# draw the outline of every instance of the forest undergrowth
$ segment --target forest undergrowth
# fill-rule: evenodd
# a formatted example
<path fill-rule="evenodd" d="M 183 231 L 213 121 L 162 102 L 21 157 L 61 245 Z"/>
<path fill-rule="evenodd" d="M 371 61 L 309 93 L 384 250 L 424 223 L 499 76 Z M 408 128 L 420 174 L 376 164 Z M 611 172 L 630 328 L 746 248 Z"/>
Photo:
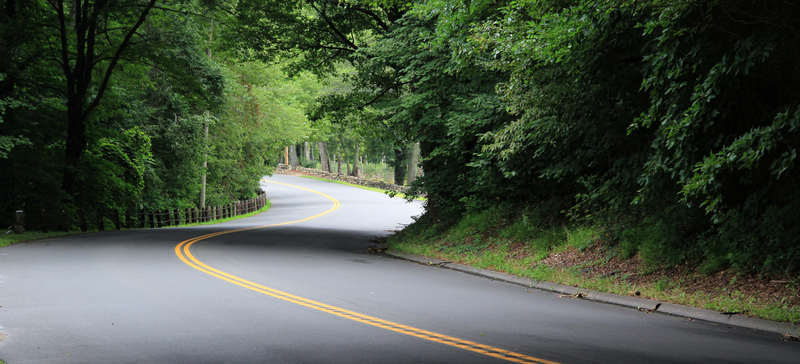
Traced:
<path fill-rule="evenodd" d="M 635 244 L 628 239 L 616 237 L 598 227 L 578 224 L 554 224 L 546 228 L 539 227 L 528 213 L 507 213 L 494 208 L 477 213 L 468 214 L 456 223 L 434 222 L 424 216 L 387 239 L 388 249 L 412 253 L 529 278 L 540 281 L 546 281 L 604 292 L 638 297 L 782 322 L 800 323 L 800 276 L 746 272 L 732 268 L 710 271 L 704 265 L 690 262 L 674 265 L 667 264 L 669 257 L 656 258 L 642 251 L 647 249 L 648 241 L 658 237 L 645 237 Z"/>

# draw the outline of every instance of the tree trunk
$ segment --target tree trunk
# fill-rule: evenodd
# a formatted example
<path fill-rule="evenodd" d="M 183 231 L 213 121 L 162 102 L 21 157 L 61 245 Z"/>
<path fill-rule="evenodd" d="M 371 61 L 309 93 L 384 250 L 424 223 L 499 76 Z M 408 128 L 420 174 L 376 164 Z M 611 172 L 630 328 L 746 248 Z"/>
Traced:
<path fill-rule="evenodd" d="M 206 206 L 206 189 L 207 175 L 206 173 L 208 165 L 208 156 L 205 152 L 202 166 L 203 168 L 203 173 L 201 177 L 201 181 L 200 202 L 200 207 L 203 208 Z M 208 135 L 209 127 L 208 123 L 204 123 L 203 129 L 204 133 L 204 142 L 207 147 L 208 139 Z M 210 113 L 209 111 L 206 111 L 206 116 L 209 117 Z"/>
<path fill-rule="evenodd" d="M 406 170 L 406 166 L 407 148 L 401 147 L 397 147 L 394 149 L 395 157 L 393 161 L 394 173 L 394 184 L 402 186 L 404 185 Z"/>
<path fill-rule="evenodd" d="M 289 148 L 289 157 L 290 165 L 294 167 L 299 165 L 298 157 L 297 154 L 296 149 L 296 145 L 290 145 Z"/>
<path fill-rule="evenodd" d="M 311 151 L 310 147 L 310 143 L 307 141 L 305 142 L 304 143 L 304 152 L 305 160 L 307 161 L 311 161 L 312 159 Z"/>
<path fill-rule="evenodd" d="M 325 142 L 318 142 L 319 157 L 320 155 L 321 170 L 328 172 L 331 172 L 330 159 L 328 154 L 327 145 Z"/>
<path fill-rule="evenodd" d="M 65 92 L 67 100 L 67 133 L 65 147 L 65 166 L 62 176 L 62 187 L 69 195 L 74 195 L 78 162 L 87 145 L 85 122 L 88 116 L 99 104 L 108 86 L 111 76 L 123 53 L 131 43 L 131 39 L 146 19 L 156 0 L 150 0 L 143 8 L 136 21 L 129 29 L 122 41 L 115 47 L 114 54 L 109 61 L 106 70 L 98 72 L 93 68 L 100 63 L 94 58 L 98 53 L 96 41 L 98 35 L 102 36 L 106 31 L 98 23 L 108 3 L 104 1 L 98 1 L 93 4 L 77 1 L 73 3 L 70 12 L 76 15 L 70 22 L 69 27 L 63 0 L 50 2 L 58 16 L 58 27 L 60 39 L 60 61 L 64 78 L 67 84 Z M 95 73 L 103 74 L 102 82 L 98 85 L 91 81 Z M 75 32 L 75 47 L 74 52 L 68 43 L 73 40 L 69 32 Z M 91 99 L 89 95 L 95 95 Z"/>
<path fill-rule="evenodd" d="M 359 157 L 360 146 L 360 142 L 356 141 L 354 151 L 353 166 L 353 170 L 351 175 L 356 177 L 360 177 L 360 173 L 359 162 L 360 158 Z"/>
<path fill-rule="evenodd" d="M 342 160 L 341 154 L 340 153 L 337 157 L 337 173 L 340 174 L 341 174 L 341 170 Z"/>
<path fill-rule="evenodd" d="M 419 157 L 419 153 L 420 151 L 418 142 L 412 145 L 407 177 L 407 181 L 409 185 L 416 180 L 417 174 L 417 168 Z"/>
<path fill-rule="evenodd" d="M 87 145 L 85 129 L 85 117 L 82 117 L 82 107 L 75 105 L 81 103 L 76 98 L 68 101 L 67 122 L 67 134 L 65 152 L 65 167 L 62 176 L 62 188 L 67 194 L 72 195 L 75 193 L 75 182 L 78 164 L 80 158 Z"/>

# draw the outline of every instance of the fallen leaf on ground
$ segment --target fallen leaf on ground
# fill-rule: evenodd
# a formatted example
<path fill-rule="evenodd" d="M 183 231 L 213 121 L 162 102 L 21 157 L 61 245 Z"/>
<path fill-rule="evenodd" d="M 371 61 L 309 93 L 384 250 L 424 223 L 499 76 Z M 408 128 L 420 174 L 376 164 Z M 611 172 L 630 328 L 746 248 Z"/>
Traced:
<path fill-rule="evenodd" d="M 661 305 L 661 303 L 657 303 L 654 307 L 647 309 L 649 308 L 645 308 L 639 307 L 638 309 L 643 312 L 649 313 L 653 313 L 657 311 Z"/>
<path fill-rule="evenodd" d="M 560 298 L 564 298 L 581 299 L 585 298 L 588 293 L 580 292 L 578 292 L 578 293 L 570 295 L 559 295 Z"/>
<path fill-rule="evenodd" d="M 800 341 L 800 336 L 796 335 L 788 334 L 789 333 L 784 333 L 781 337 L 782 340 L 787 341 Z"/>
<path fill-rule="evenodd" d="M 377 247 L 371 246 L 366 249 L 365 248 L 365 252 L 372 253 L 382 253 L 387 250 L 387 247 Z"/>
<path fill-rule="evenodd" d="M 750 310 L 744 310 L 742 311 L 737 311 L 721 312 L 721 314 L 730 316 L 735 315 L 743 314 L 748 312 Z"/>

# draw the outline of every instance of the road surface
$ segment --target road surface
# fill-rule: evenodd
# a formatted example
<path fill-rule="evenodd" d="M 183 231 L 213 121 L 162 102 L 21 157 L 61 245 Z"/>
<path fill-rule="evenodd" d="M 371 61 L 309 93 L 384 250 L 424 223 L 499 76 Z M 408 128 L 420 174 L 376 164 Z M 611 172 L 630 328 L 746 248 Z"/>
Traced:
<path fill-rule="evenodd" d="M 387 234 L 423 211 L 420 203 L 406 203 L 369 190 L 278 174 L 263 183 L 273 208 L 255 217 L 202 227 L 111 231 L 17 244 L 0 250 L 0 358 L 10 364 L 37 363 L 512 363 L 800 363 L 800 343 L 782 341 L 774 334 L 642 312 L 618 306 L 561 298 L 556 294 L 528 290 L 520 286 L 365 252 L 371 238 Z"/>

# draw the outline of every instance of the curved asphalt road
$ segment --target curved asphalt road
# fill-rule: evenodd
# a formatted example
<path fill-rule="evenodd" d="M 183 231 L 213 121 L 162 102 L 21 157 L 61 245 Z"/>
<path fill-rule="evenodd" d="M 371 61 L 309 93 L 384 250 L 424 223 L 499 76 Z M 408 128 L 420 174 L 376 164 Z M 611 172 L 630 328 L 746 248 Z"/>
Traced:
<path fill-rule="evenodd" d="M 421 213 L 421 206 L 362 189 L 289 176 L 274 176 L 269 180 L 299 186 L 326 194 L 340 203 L 338 209 L 306 221 L 218 235 L 191 243 L 191 239 L 207 234 L 305 219 L 335 208 L 333 200 L 309 190 L 272 183 L 263 184 L 274 207 L 259 216 L 206 227 L 113 231 L 24 243 L 0 249 L 0 357 L 10 364 L 29 363 L 505 363 L 509 362 L 606 363 L 800 363 L 800 342 L 782 342 L 777 335 L 659 315 L 652 315 L 617 306 L 560 298 L 555 293 L 529 292 L 523 287 L 365 252 L 370 240 Z M 175 247 L 183 241 L 192 257 Z"/>

